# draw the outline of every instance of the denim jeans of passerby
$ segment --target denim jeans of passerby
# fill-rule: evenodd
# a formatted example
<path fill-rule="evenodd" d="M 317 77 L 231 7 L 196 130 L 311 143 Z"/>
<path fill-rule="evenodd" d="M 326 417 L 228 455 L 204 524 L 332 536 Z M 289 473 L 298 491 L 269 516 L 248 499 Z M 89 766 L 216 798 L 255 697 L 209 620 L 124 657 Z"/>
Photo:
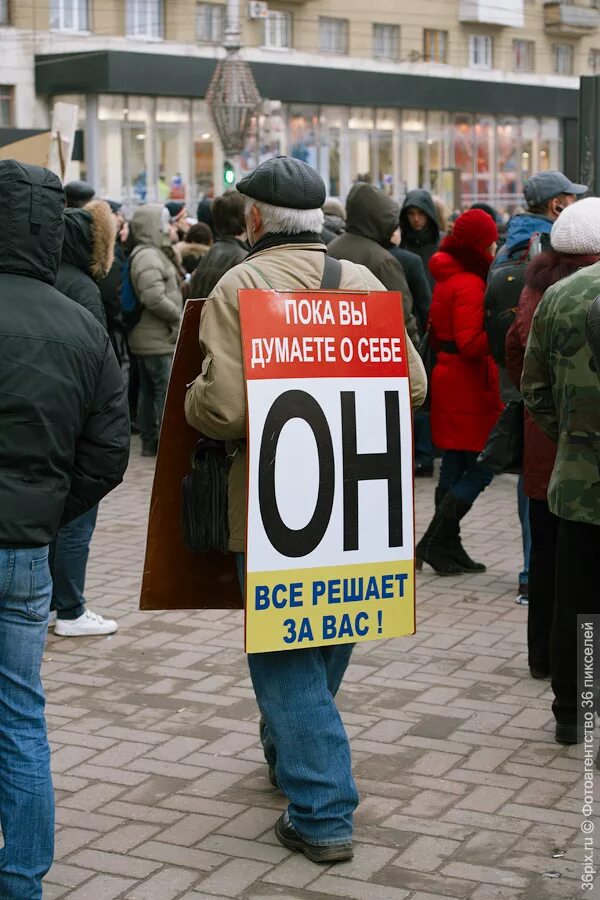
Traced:
<path fill-rule="evenodd" d="M 466 503 L 472 504 L 483 490 L 490 484 L 493 478 L 493 472 L 477 462 L 478 453 L 469 451 L 447 450 L 443 453 L 440 472 L 439 487 L 444 492 L 450 491 Z"/>
<path fill-rule="evenodd" d="M 76 619 L 84 613 L 86 603 L 84 595 L 86 571 L 90 544 L 96 524 L 98 505 L 91 509 L 60 529 L 50 549 L 49 559 L 53 585 L 51 609 L 56 610 L 58 618 L 68 620 Z"/>
<path fill-rule="evenodd" d="M 524 479 L 521 474 L 518 479 L 517 488 L 518 512 L 521 525 L 524 566 L 519 575 L 519 586 L 528 585 L 529 575 L 529 566 L 531 550 L 531 531 L 529 513 L 529 499 L 525 493 L 524 484 Z"/>
<path fill-rule="evenodd" d="M 172 354 L 165 355 L 137 356 L 137 361 L 139 373 L 138 411 L 137 422 L 143 445 L 152 445 L 158 441 L 160 427 L 167 391 L 172 360 Z"/>
<path fill-rule="evenodd" d="M 0 817 L 4 846 L 0 851 L 0 899 L 5 900 L 42 900 L 41 880 L 52 864 L 54 848 L 54 802 L 50 768 L 50 756 L 44 713 L 45 704 L 40 671 L 46 636 L 52 587 L 48 561 L 48 548 L 11 550 L 0 548 Z"/>
<path fill-rule="evenodd" d="M 311 843 L 328 845 L 348 842 L 352 836 L 352 815 L 358 803 L 358 794 L 352 774 L 349 741 L 334 699 L 348 665 L 353 647 L 347 644 L 248 655 L 249 669 L 259 708 L 265 722 L 262 737 L 267 762 L 274 767 L 278 784 L 289 801 L 288 813 L 292 823 L 303 838 Z M 241 586 L 244 580 L 244 554 L 236 554 Z"/>
<path fill-rule="evenodd" d="M 414 447 L 415 465 L 432 466 L 434 462 L 434 449 L 432 441 L 430 419 L 429 413 L 418 411 L 414 413 Z"/>

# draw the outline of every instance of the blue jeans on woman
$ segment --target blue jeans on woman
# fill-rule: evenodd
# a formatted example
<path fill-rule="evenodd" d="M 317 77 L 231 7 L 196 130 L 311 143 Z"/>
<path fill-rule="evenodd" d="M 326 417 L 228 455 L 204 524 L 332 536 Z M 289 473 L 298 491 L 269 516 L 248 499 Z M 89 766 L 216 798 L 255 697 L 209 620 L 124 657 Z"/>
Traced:
<path fill-rule="evenodd" d="M 29 549 L 0 549 L 0 817 L 4 846 L 0 851 L 0 899 L 5 900 L 42 900 L 42 879 L 52 864 L 54 848 L 54 802 L 50 768 L 50 756 L 44 713 L 45 702 L 40 673 L 47 630 L 52 585 L 46 548 Z"/>
<path fill-rule="evenodd" d="M 50 548 L 49 560 L 53 582 L 51 609 L 57 611 L 57 618 L 71 620 L 79 618 L 85 611 L 86 603 L 84 595 L 87 563 L 89 555 L 89 548 L 96 524 L 98 509 L 97 505 L 66 525 L 60 528 Z"/>
<path fill-rule="evenodd" d="M 442 457 L 439 482 L 438 486 L 441 492 L 446 492 L 450 491 L 461 500 L 471 505 L 479 495 L 491 482 L 493 478 L 493 472 L 477 462 L 478 452 L 454 450 L 445 450 Z"/>
<path fill-rule="evenodd" d="M 334 700 L 349 662 L 353 645 L 344 645 L 248 654 L 249 669 L 259 708 L 265 722 L 262 734 L 263 745 L 267 762 L 274 767 L 278 785 L 289 800 L 288 816 L 300 835 L 309 843 L 327 845 L 350 842 L 352 835 L 352 816 L 359 799 L 352 773 L 349 741 Z M 244 582 L 244 554 L 239 553 L 236 558 L 242 589 Z"/>

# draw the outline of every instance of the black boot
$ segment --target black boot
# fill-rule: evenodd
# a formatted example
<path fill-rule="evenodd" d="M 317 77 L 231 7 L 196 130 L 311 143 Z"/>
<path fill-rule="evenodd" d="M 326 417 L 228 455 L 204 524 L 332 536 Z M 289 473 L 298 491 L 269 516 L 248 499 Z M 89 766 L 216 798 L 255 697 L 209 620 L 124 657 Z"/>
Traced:
<path fill-rule="evenodd" d="M 451 556 L 466 572 L 486 572 L 486 566 L 471 559 L 462 545 L 460 534 L 460 521 L 471 509 L 472 505 L 460 499 L 451 492 L 441 492 L 440 501 L 440 507 L 444 509 L 446 515 L 451 519 L 454 531 L 451 545 Z M 436 504 L 438 497 L 439 487 L 436 493 Z"/>
<path fill-rule="evenodd" d="M 417 545 L 416 550 L 416 569 L 421 570 L 424 562 L 428 563 L 438 575 L 448 576 L 461 574 L 464 570 L 454 559 L 452 553 L 453 528 L 451 520 L 445 516 L 441 509 L 438 507 L 425 533 Z"/>

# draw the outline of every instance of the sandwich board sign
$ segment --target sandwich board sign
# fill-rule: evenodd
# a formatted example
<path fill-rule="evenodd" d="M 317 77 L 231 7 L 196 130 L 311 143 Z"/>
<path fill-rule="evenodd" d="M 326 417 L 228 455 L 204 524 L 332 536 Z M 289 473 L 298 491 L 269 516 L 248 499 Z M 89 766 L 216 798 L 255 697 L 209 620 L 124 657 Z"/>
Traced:
<path fill-rule="evenodd" d="M 248 445 L 247 543 L 245 589 L 245 648 L 248 653 L 285 650 L 388 638 L 415 633 L 412 421 L 409 378 L 401 295 L 388 292 L 354 293 L 320 291 L 308 293 L 241 290 L 239 300 L 247 399 Z"/>

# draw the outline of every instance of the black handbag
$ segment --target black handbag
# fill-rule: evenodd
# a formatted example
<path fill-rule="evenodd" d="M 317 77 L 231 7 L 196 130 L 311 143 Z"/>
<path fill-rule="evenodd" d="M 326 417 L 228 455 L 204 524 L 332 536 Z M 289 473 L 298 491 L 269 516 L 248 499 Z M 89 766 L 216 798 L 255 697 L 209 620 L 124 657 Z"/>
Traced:
<path fill-rule="evenodd" d="M 486 445 L 478 457 L 477 462 L 492 470 L 494 474 L 509 473 L 521 473 L 523 466 L 524 434 L 524 402 L 521 398 L 508 402 L 489 435 Z"/>
<path fill-rule="evenodd" d="M 231 460 L 227 453 L 224 442 L 209 439 L 203 436 L 197 443 L 193 451 L 191 472 L 182 480 L 182 526 L 184 543 L 191 552 L 197 554 L 215 550 L 226 553 L 228 549 L 229 530 L 228 525 L 228 479 Z"/>

